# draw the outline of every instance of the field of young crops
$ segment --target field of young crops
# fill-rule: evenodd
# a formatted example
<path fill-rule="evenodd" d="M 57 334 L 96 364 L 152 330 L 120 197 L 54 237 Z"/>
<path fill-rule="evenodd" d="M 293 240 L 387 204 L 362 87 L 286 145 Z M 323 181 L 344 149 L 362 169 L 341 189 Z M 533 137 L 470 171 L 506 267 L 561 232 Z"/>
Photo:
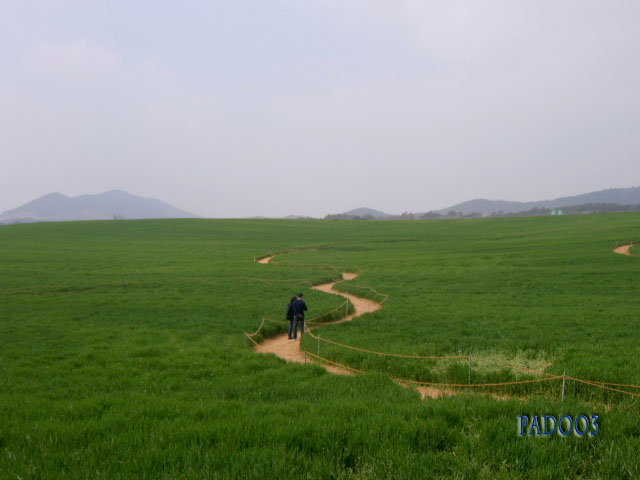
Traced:
<path fill-rule="evenodd" d="M 540 377 L 539 372 L 607 382 L 640 385 L 638 330 L 640 326 L 639 279 L 640 262 L 636 259 L 610 253 L 617 239 L 624 241 L 637 235 L 639 225 L 636 218 L 620 230 L 621 222 L 632 217 L 608 216 L 582 216 L 559 219 L 537 218 L 443 223 L 418 227 L 409 238 L 329 246 L 317 251 L 292 253 L 280 258 L 293 262 L 312 263 L 326 261 L 363 271 L 356 281 L 343 283 L 337 288 L 365 296 L 368 292 L 358 287 L 371 285 L 390 296 L 383 309 L 362 321 L 338 325 L 317 331 L 322 337 L 364 349 L 414 355 L 471 355 L 473 383 L 513 381 Z M 468 361 L 412 361 L 362 353 L 321 343 L 324 356 L 360 369 L 386 372 L 399 377 L 430 382 L 467 383 L 469 374 Z M 608 403 L 622 401 L 628 397 L 570 382 L 567 389 L 583 399 L 599 399 Z M 556 383 L 500 389 L 502 393 L 547 392 L 551 395 L 560 393 Z M 307 349 L 314 351 L 313 340 L 307 337 Z"/>
<path fill-rule="evenodd" d="M 437 383 L 469 383 L 469 360 L 417 360 L 368 354 L 321 342 L 321 355 L 371 373 L 352 377 L 334 376 L 317 366 L 288 364 L 272 356 L 255 354 L 246 344 L 243 332 L 256 330 L 263 316 L 282 320 L 289 297 L 303 290 L 312 317 L 333 310 L 344 299 L 312 290 L 308 286 L 336 277 L 339 271 L 358 272 L 360 277 L 337 288 L 357 295 L 381 298 L 364 285 L 389 296 L 382 310 L 347 323 L 315 329 L 316 335 L 357 348 L 409 355 L 471 355 L 471 383 L 520 381 L 551 374 L 604 382 L 639 385 L 640 259 L 611 253 L 615 243 L 640 239 L 640 214 L 611 214 L 605 215 L 451 221 L 375 222 L 212 220 L 115 221 L 0 226 L 0 478 L 84 479 L 89 478 L 567 478 L 632 478 L 640 476 L 640 409 L 637 397 L 570 380 L 562 403 L 560 381 L 499 387 L 433 400 L 421 400 L 417 392 L 394 383 L 390 376 Z M 580 415 L 599 414 L 600 431 L 594 436 L 518 436 L 518 415 Z M 254 257 L 293 249 L 268 265 L 255 264 Z M 306 334 L 303 346 L 315 352 L 318 344 Z M 640 388 L 616 387 L 639 395 Z M 495 400 L 490 393 L 498 393 L 507 400 Z"/>

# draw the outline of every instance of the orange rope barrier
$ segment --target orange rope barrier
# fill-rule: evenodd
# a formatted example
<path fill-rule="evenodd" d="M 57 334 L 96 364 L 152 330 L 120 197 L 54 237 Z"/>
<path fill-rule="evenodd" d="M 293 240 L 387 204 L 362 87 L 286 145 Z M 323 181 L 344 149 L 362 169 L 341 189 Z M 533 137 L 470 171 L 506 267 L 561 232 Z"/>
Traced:
<path fill-rule="evenodd" d="M 564 378 L 561 376 L 550 377 L 541 379 L 525 380 L 521 381 L 505 382 L 496 383 L 474 384 L 453 384 L 429 382 L 424 382 L 400 378 L 393 378 L 394 381 L 410 383 L 420 385 L 436 386 L 447 387 L 481 387 L 500 386 L 504 386 L 520 384 L 535 383 L 539 383 Z"/>
<path fill-rule="evenodd" d="M 554 376 L 549 378 L 519 381 L 494 383 L 476 384 L 450 384 L 446 383 L 424 382 L 394 377 L 392 379 L 397 382 L 402 383 L 409 383 L 413 384 L 446 387 L 478 387 L 501 386 L 532 383 L 539 383 L 564 378 L 561 376 Z M 330 360 L 324 357 L 319 356 L 309 351 L 305 351 L 306 354 L 310 356 L 324 361 L 330 364 L 362 374 L 368 373 L 367 372 L 336 362 Z"/>
<path fill-rule="evenodd" d="M 568 376 L 545 374 L 546 378 L 506 382 L 487 383 L 479 384 L 462 384 L 431 382 L 426 382 L 396 377 L 391 379 L 399 383 L 403 383 L 448 388 L 446 387 L 461 388 L 478 388 L 508 386 L 522 384 L 540 383 L 560 379 L 572 380 L 580 383 L 629 395 L 635 397 L 640 397 L 640 393 L 636 393 L 610 387 L 605 385 L 611 385 L 624 386 L 634 388 L 640 388 L 638 385 L 626 384 L 620 384 L 587 380 L 577 378 Z M 468 356 L 412 356 L 371 351 L 354 347 L 350 348 L 368 353 L 375 353 L 386 356 L 393 356 L 407 358 L 432 359 L 451 359 L 468 358 Z M 340 368 L 362 374 L 368 373 L 367 372 L 347 365 L 336 362 L 315 354 L 307 350 L 302 350 L 305 354 Z M 255 333 L 244 332 L 244 334 L 255 346 L 260 345 L 252 338 L 262 330 L 266 321 L 281 323 L 287 323 L 285 322 L 264 318 Z M 314 338 L 341 345 L 323 338 L 315 335 L 308 328 L 308 332 Z M 286 355 L 282 357 L 289 357 L 294 358 L 298 355 Z M 499 364 L 499 362 L 487 361 L 491 363 Z"/>
<path fill-rule="evenodd" d="M 380 303 L 381 304 L 382 304 L 388 300 L 389 296 L 388 294 L 384 294 L 376 290 L 371 287 L 366 286 L 350 285 L 349 284 L 349 288 L 356 288 L 367 289 L 384 298 Z M 338 291 L 340 290 L 335 290 Z"/>
<path fill-rule="evenodd" d="M 444 359 L 468 359 L 470 355 L 440 356 L 423 356 L 417 355 L 399 354 L 369 350 L 344 344 L 337 342 L 315 335 L 309 327 L 309 332 L 312 337 L 318 340 L 321 340 L 334 345 L 353 350 L 385 356 L 404 358 L 421 359 L 431 359 L 435 360 Z M 552 374 L 546 373 L 515 366 L 508 364 L 494 361 L 481 357 L 471 356 L 475 360 L 490 363 L 495 365 L 504 366 L 517 371 L 538 375 L 544 375 L 548 377 L 556 377 Z M 326 322 L 330 324 L 334 322 Z"/>
<path fill-rule="evenodd" d="M 640 385 L 614 383 L 580 379 L 564 375 L 555 375 L 515 366 L 480 357 L 467 355 L 435 356 L 411 355 L 376 351 L 344 344 L 315 335 L 310 325 L 319 326 L 335 323 L 331 321 L 327 322 L 316 322 L 315 318 L 327 316 L 348 306 L 348 300 L 328 313 L 307 320 L 307 330 L 311 337 L 319 341 L 323 341 L 336 346 L 356 351 L 383 356 L 402 358 L 435 360 L 468 359 L 500 366 L 527 373 L 547 376 L 544 378 L 507 382 L 475 384 L 463 384 L 428 382 L 392 377 L 394 381 L 399 383 L 440 387 L 462 387 L 471 388 L 494 387 L 539 383 L 561 379 L 570 380 L 596 387 L 629 395 L 640 398 L 640 393 L 636 393 L 614 388 L 609 385 L 631 388 L 640 388 Z M 367 372 L 325 358 L 306 350 L 302 350 L 306 355 L 343 369 L 362 374 Z M 264 317 L 256 332 L 252 334 L 245 332 L 243 333 L 257 346 L 259 344 L 252 338 L 264 328 L 265 321 L 282 324 L 286 324 L 286 321 L 275 320 Z M 298 266 L 320 268 L 329 268 L 341 273 L 337 267 L 330 265 L 314 265 L 285 262 L 276 262 L 281 265 Z M 273 258 L 281 254 L 314 249 L 293 249 L 259 257 L 254 257 L 254 261 L 269 257 Z M 381 293 L 371 287 L 350 285 L 350 287 L 367 289 L 385 298 L 379 304 L 384 303 L 390 296 Z"/>
<path fill-rule="evenodd" d="M 331 314 L 335 312 L 339 311 L 345 308 L 346 305 L 348 305 L 349 301 L 347 300 L 334 309 L 326 313 L 306 320 L 306 322 L 310 322 L 315 323 L 318 325 L 322 324 L 320 323 L 316 323 L 315 319 L 330 315 Z M 330 323 L 334 323 L 332 322 L 324 322 L 324 324 Z"/>
<path fill-rule="evenodd" d="M 290 262 L 278 262 L 270 261 L 269 264 L 276 264 L 285 266 L 304 267 L 309 267 L 319 269 L 329 270 L 333 270 L 336 272 L 341 273 L 339 269 L 335 266 L 326 264 L 305 264 Z"/>
<path fill-rule="evenodd" d="M 554 375 L 543 373 L 546 378 L 519 381 L 475 384 L 459 384 L 417 381 L 398 377 L 392 377 L 392 380 L 401 383 L 439 387 L 478 388 L 508 386 L 522 384 L 540 383 L 554 380 L 563 379 L 562 375 Z M 468 356 L 415 356 L 373 351 L 345 345 L 317 336 L 312 333 L 309 327 L 308 332 L 313 338 L 335 344 L 339 346 L 367 353 L 374 353 L 379 355 L 405 358 L 428 359 L 455 359 L 468 358 Z M 640 393 L 631 392 L 607 386 L 610 385 L 623 386 L 633 388 L 640 388 L 640 385 L 626 384 L 620 384 L 580 379 L 575 377 L 563 376 L 567 380 L 571 380 L 588 385 L 629 395 L 636 397 L 640 397 Z M 362 374 L 368 373 L 366 372 L 338 362 L 333 361 L 315 354 L 307 350 L 302 350 L 305 354 L 338 367 Z M 256 332 L 252 333 L 244 332 L 245 336 L 256 346 L 259 344 L 252 338 L 259 333 L 263 329 L 265 322 L 274 322 L 283 324 L 287 322 L 270 319 L 264 317 Z M 477 357 L 472 357 L 478 360 L 486 361 L 493 364 L 501 365 L 500 363 Z M 515 366 L 510 368 L 518 369 Z"/>
<path fill-rule="evenodd" d="M 264 316 L 260 325 L 256 331 L 252 334 L 246 334 L 252 337 L 258 334 L 261 330 L 264 325 L 264 323 L 266 319 Z"/>
<path fill-rule="evenodd" d="M 319 322 L 315 321 L 307 320 L 307 324 L 313 324 L 315 328 L 316 327 L 321 327 L 323 326 L 335 324 L 339 322 L 339 320 L 336 320 L 324 322 Z"/>
<path fill-rule="evenodd" d="M 307 351 L 305 349 L 305 353 L 310 356 L 324 361 L 328 363 L 344 369 L 363 374 L 367 373 L 366 372 L 361 370 L 356 369 L 343 364 L 338 363 L 312 353 L 313 352 Z"/>
<path fill-rule="evenodd" d="M 640 388 L 640 385 L 628 384 L 623 384 L 607 382 L 597 381 L 593 380 L 589 380 L 589 382 L 595 383 L 603 385 L 609 385 L 626 387 L 631 388 Z"/>
<path fill-rule="evenodd" d="M 600 388 L 610 390 L 629 395 L 636 397 L 640 397 L 640 393 L 630 392 L 614 388 L 599 384 L 595 382 L 590 381 L 576 378 L 567 376 L 566 379 L 568 380 L 572 380 Z"/>
<path fill-rule="evenodd" d="M 251 335 L 246 332 L 244 332 L 245 336 L 254 343 L 254 345 L 258 346 L 259 344 L 253 339 Z"/>
<path fill-rule="evenodd" d="M 338 346 L 352 350 L 384 356 L 397 357 L 402 358 L 425 359 L 466 359 L 470 356 L 467 355 L 451 356 L 429 356 L 411 355 L 399 354 L 370 350 L 352 346 L 333 341 L 316 335 L 315 336 L 309 327 L 308 332 L 313 338 Z"/>

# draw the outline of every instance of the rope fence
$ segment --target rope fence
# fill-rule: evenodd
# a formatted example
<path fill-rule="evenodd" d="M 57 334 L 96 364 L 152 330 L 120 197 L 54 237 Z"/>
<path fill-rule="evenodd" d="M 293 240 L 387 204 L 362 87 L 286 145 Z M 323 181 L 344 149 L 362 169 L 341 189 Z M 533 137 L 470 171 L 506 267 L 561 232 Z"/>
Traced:
<path fill-rule="evenodd" d="M 383 352 L 361 348 L 344 344 L 315 335 L 309 327 L 307 330 L 310 336 L 315 339 L 344 348 L 365 353 L 384 356 L 404 358 L 421 359 L 465 359 L 469 358 L 469 355 L 441 356 L 430 356 L 412 355 Z"/>
<path fill-rule="evenodd" d="M 353 288 L 366 289 L 383 298 L 382 299 L 379 303 L 381 305 L 385 303 L 388 300 L 389 296 L 388 294 L 384 294 L 376 290 L 371 287 L 366 286 L 350 285 L 348 287 L 349 289 Z"/>
<path fill-rule="evenodd" d="M 306 363 L 307 356 L 315 360 L 353 373 L 364 374 L 368 372 L 329 359 L 320 355 L 320 346 L 322 342 L 344 349 L 377 356 L 396 358 L 420 360 L 469 360 L 469 383 L 454 383 L 428 382 L 396 377 L 391 377 L 396 383 L 442 388 L 478 388 L 501 387 L 528 384 L 537 384 L 554 381 L 562 380 L 562 400 L 564 401 L 567 380 L 594 387 L 628 395 L 634 397 L 640 397 L 640 393 L 632 392 L 613 387 L 620 387 L 634 389 L 640 389 L 640 385 L 616 383 L 582 379 L 566 375 L 558 375 L 542 372 L 488 359 L 480 356 L 466 355 L 416 355 L 377 351 L 346 344 L 325 338 L 315 334 L 313 328 L 337 323 L 341 320 L 321 322 L 320 319 L 331 318 L 332 314 L 345 310 L 345 317 L 349 313 L 350 303 L 348 299 L 341 305 L 326 313 L 310 319 L 306 320 L 307 332 L 317 343 L 317 354 L 305 349 L 301 344 L 301 351 L 304 355 Z M 482 383 L 471 383 L 471 368 L 472 360 L 506 368 L 531 375 L 542 375 L 543 378 L 521 380 L 504 382 Z M 288 324 L 288 321 L 282 321 L 263 317 L 259 327 L 254 333 L 243 333 L 255 345 L 259 345 L 255 338 L 263 331 L 266 323 L 283 324 Z M 311 265 L 286 262 L 276 262 L 281 265 L 321 268 L 329 268 L 341 274 L 340 270 L 336 267 L 331 265 Z M 256 262 L 261 259 L 291 252 L 306 250 L 314 250 L 318 248 L 308 248 L 306 249 L 293 249 L 253 258 Z M 363 286 L 349 285 L 349 288 L 356 288 L 367 289 L 382 297 L 381 306 L 390 296 L 379 292 L 371 287 Z M 624 243 L 633 246 L 636 242 Z M 620 242 L 616 242 L 614 249 L 618 247 Z"/>
<path fill-rule="evenodd" d="M 305 320 L 305 323 L 311 323 L 317 325 L 317 326 L 331 324 L 336 322 L 334 321 L 330 321 L 322 322 L 320 321 L 331 317 L 335 313 L 342 311 L 345 311 L 348 315 L 349 308 L 351 303 L 348 299 L 344 302 L 334 309 L 324 314 Z"/>
<path fill-rule="evenodd" d="M 320 342 L 325 342 L 343 348 L 363 353 L 387 357 L 426 360 L 473 360 L 510 368 L 524 373 L 544 375 L 544 378 L 531 379 L 503 382 L 477 383 L 460 383 L 428 382 L 393 376 L 390 378 L 397 383 L 440 388 L 478 388 L 507 387 L 516 385 L 533 384 L 562 380 L 563 384 L 562 392 L 563 396 L 566 389 L 566 381 L 573 381 L 587 385 L 620 393 L 634 397 L 640 397 L 640 393 L 631 392 L 614 387 L 620 387 L 636 389 L 640 389 L 640 385 L 630 384 L 624 384 L 583 379 L 566 375 L 557 375 L 526 369 L 476 356 L 466 355 L 415 355 L 376 351 L 357 347 L 333 341 L 315 334 L 307 324 L 307 333 L 318 342 L 318 353 Z M 303 348 L 302 353 L 312 359 L 353 373 L 364 374 L 369 372 L 332 360 Z M 256 331 L 252 333 L 244 332 L 245 336 L 255 345 L 259 345 L 254 338 L 264 330 L 266 323 L 283 324 L 288 324 L 288 322 L 264 317 Z M 344 304 L 331 312 L 344 308 Z M 325 325 L 336 322 L 326 322 Z"/>
<path fill-rule="evenodd" d="M 610 387 L 606 386 L 601 382 L 587 380 L 566 376 L 566 379 L 593 386 L 600 388 L 609 390 L 621 393 L 635 397 L 640 397 L 640 393 L 630 392 Z M 640 386 L 636 385 L 629 385 L 629 387 L 636 388 L 640 388 Z"/>
<path fill-rule="evenodd" d="M 363 374 L 367 373 L 367 372 L 336 362 L 320 356 L 308 351 L 305 351 L 305 354 L 311 356 L 311 357 L 322 361 L 337 367 L 353 372 Z"/>
<path fill-rule="evenodd" d="M 563 376 L 554 376 L 540 379 L 536 379 L 508 382 L 486 383 L 475 384 L 473 383 L 464 384 L 458 383 L 450 383 L 428 382 L 419 381 L 401 378 L 393 378 L 393 380 L 404 383 L 408 383 L 427 386 L 450 387 L 487 387 L 506 386 L 522 384 L 546 382 L 559 379 L 563 379 Z"/>

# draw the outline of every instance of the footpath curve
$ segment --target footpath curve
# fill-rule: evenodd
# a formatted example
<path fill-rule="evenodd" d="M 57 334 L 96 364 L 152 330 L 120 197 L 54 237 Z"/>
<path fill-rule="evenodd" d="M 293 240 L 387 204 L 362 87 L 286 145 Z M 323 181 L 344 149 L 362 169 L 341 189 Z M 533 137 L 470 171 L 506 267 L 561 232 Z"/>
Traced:
<path fill-rule="evenodd" d="M 266 354 L 274 354 L 288 362 L 305 363 L 313 362 L 321 366 L 331 373 L 341 375 L 354 375 L 354 371 L 334 365 L 314 361 L 312 357 L 305 354 L 301 349 L 300 341 L 289 340 L 286 333 L 275 337 L 269 338 L 258 344 L 254 345 L 254 352 Z M 334 282 L 313 286 L 313 289 L 327 293 L 339 295 L 350 301 L 354 307 L 354 311 L 340 319 L 330 322 L 331 325 L 349 321 L 367 313 L 374 312 L 382 308 L 381 304 L 368 299 L 335 290 L 334 286 L 343 281 L 353 280 L 359 276 L 354 273 L 342 272 L 342 279 Z M 446 388 L 436 388 L 425 385 L 411 385 L 395 379 L 395 382 L 406 388 L 414 388 L 420 393 L 422 398 L 437 398 L 443 395 L 454 395 L 460 393 Z M 274 255 L 255 260 L 261 264 L 268 264 L 278 255 Z M 502 400 L 510 398 L 503 395 L 493 395 L 494 398 Z"/>
<path fill-rule="evenodd" d="M 473 359 L 529 373 L 537 373 L 544 378 L 495 383 L 469 383 L 465 384 L 424 382 L 392 377 L 393 381 L 406 388 L 415 388 L 423 398 L 437 398 L 443 395 L 455 395 L 463 392 L 449 388 L 454 387 L 491 387 L 562 380 L 562 398 L 564 399 L 564 385 L 567 380 L 640 398 L 640 392 L 628 389 L 640 389 L 640 385 L 616 383 L 581 379 L 566 375 L 557 375 L 525 369 L 479 357 Z M 297 362 L 302 363 L 313 362 L 320 365 L 333 374 L 353 375 L 355 371 L 361 374 L 365 372 L 343 365 L 338 364 L 301 349 L 301 342 L 289 340 L 286 334 L 264 340 L 261 344 L 252 339 L 263 328 L 265 321 L 286 324 L 286 321 L 271 320 L 264 317 L 256 333 L 250 334 L 245 331 L 245 336 L 254 343 L 254 350 L 259 353 L 272 353 L 289 362 Z M 357 274 L 342 272 L 341 280 L 311 287 L 319 291 L 339 295 L 347 299 L 345 306 L 350 302 L 354 305 L 354 313 L 334 321 L 314 324 L 316 327 L 349 321 L 364 314 L 378 310 L 383 306 L 379 303 L 335 290 L 335 284 L 357 278 Z M 309 328 L 309 333 L 313 338 L 354 350 L 383 355 L 410 358 L 431 358 L 452 359 L 467 358 L 467 356 L 445 356 L 433 357 L 377 352 L 337 343 L 317 336 Z M 621 255 L 634 256 L 630 251 L 632 244 L 613 247 L 613 252 Z M 487 392 L 496 400 L 510 400 L 511 396 Z M 253 260 L 262 264 L 269 264 L 276 255 Z M 469 380 L 471 377 L 471 355 L 469 355 Z M 331 267 L 337 272 L 337 268 Z"/>
<path fill-rule="evenodd" d="M 614 253 L 620 254 L 622 255 L 633 256 L 630 251 L 631 247 L 632 249 L 633 243 L 629 244 L 620 246 L 613 249 Z"/>
<path fill-rule="evenodd" d="M 301 349 L 300 341 L 296 341 L 288 339 L 287 334 L 281 334 L 275 337 L 266 339 L 261 343 L 254 346 L 254 350 L 259 353 L 271 353 L 289 362 L 306 363 L 313 361 Z M 357 278 L 357 274 L 344 272 L 342 274 L 342 280 L 314 286 L 311 288 L 323 292 L 341 296 L 350 301 L 354 308 L 354 312 L 330 323 L 335 324 L 350 321 L 364 314 L 376 311 L 382 308 L 381 304 L 368 299 L 337 291 L 333 287 L 339 283 Z M 340 367 L 318 363 L 328 371 L 335 374 L 349 375 L 353 375 L 352 371 Z M 276 255 L 257 260 L 258 263 L 268 264 Z"/>

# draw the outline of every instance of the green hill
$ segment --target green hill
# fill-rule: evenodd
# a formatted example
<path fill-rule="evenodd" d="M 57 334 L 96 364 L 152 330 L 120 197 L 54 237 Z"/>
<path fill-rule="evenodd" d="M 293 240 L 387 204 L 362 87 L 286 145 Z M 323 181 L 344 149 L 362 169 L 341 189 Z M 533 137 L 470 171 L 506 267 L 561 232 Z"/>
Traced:
<path fill-rule="evenodd" d="M 374 296 L 367 286 L 390 296 L 383 309 L 352 322 L 318 329 L 323 337 L 365 349 L 407 354 L 471 355 L 548 373 L 638 386 L 638 259 L 612 254 L 615 242 L 637 240 L 640 214 L 428 222 L 340 222 L 281 220 L 147 220 L 123 222 L 69 222 L 0 226 L 0 478 L 196 478 L 360 478 L 631 478 L 639 476 L 640 414 L 636 397 L 570 380 L 562 403 L 560 381 L 470 391 L 453 387 L 462 394 L 424 402 L 415 391 L 392 382 L 392 376 L 447 383 L 468 383 L 468 360 L 443 362 L 387 358 L 320 344 L 321 354 L 369 373 L 352 377 L 333 376 L 318 366 L 289 364 L 275 357 L 255 354 L 245 343 L 243 332 L 256 330 L 263 316 L 283 319 L 287 300 L 301 289 L 313 315 L 335 309 L 343 299 L 308 288 L 335 276 L 337 270 L 360 272 L 357 280 L 340 285 L 346 290 Z M 550 435 L 536 438 L 518 436 L 517 421 L 521 415 L 600 415 L 601 432 L 592 437 Z M 523 373 L 511 367 L 489 368 L 473 360 L 472 382 L 538 378 L 539 373 Z M 258 265 L 253 257 L 292 249 L 274 264 Z M 491 393 L 509 398 L 495 401 Z"/>

